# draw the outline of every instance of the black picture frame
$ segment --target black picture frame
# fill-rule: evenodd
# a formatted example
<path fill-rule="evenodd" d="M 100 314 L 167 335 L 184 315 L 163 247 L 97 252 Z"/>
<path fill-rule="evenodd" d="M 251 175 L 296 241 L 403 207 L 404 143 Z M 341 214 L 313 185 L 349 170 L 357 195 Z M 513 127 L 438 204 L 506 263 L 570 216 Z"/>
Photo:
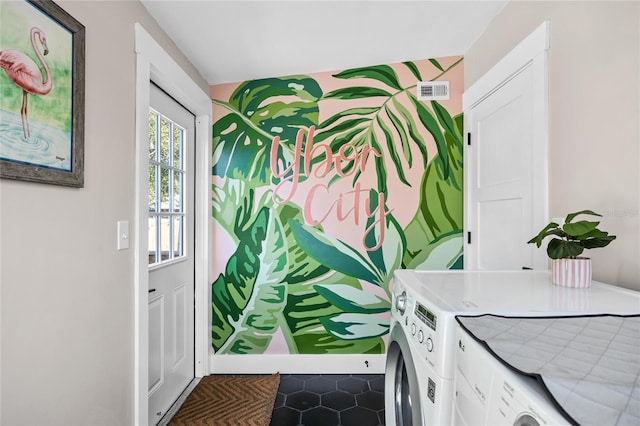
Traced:
<path fill-rule="evenodd" d="M 84 132 L 85 86 L 85 27 L 59 6 L 51 0 L 25 0 L 26 4 L 34 7 L 25 9 L 28 16 L 33 9 L 34 17 L 42 22 L 48 18 L 60 27 L 61 34 L 66 30 L 70 36 L 70 44 L 65 51 L 71 52 L 71 58 L 66 57 L 71 68 L 71 78 L 66 76 L 66 93 L 70 91 L 71 99 L 64 104 L 71 106 L 63 109 L 64 114 L 70 114 L 64 119 L 72 121 L 63 139 L 64 155 L 56 155 L 54 158 L 64 162 L 64 167 L 41 163 L 19 155 L 12 158 L 10 148 L 0 150 L 0 177 L 4 178 L 81 188 L 84 187 Z M 9 140 L 11 132 L 5 131 L 7 126 L 3 126 L 3 130 L 0 134 L 0 148 L 2 144 L 16 144 L 15 139 L 22 138 L 14 133 L 13 142 Z M 26 127 L 23 120 L 21 126 L 24 136 L 23 143 L 31 143 L 31 134 L 28 116 Z M 7 78 L 1 81 L 12 83 L 23 90 L 22 100 L 35 96 Z M 37 45 L 44 52 L 45 48 L 41 44 L 34 44 L 33 33 L 31 39 L 35 51 Z M 17 117 L 17 112 L 13 119 L 15 131 Z M 33 32 L 33 28 L 24 27 L 24 30 Z M 52 73 L 51 77 L 54 88 L 56 83 Z M 9 76 L 9 70 L 3 69 L 0 73 L 4 72 Z M 42 139 L 46 139 L 46 132 L 42 130 L 43 135 Z M 37 142 L 48 145 L 46 140 Z M 2 30 L 3 25 L 0 29 L 0 36 L 3 36 Z M 25 17 L 25 22 L 29 22 L 29 17 Z M 0 56 L 4 47 L 0 46 Z M 10 50 L 5 46 L 5 52 Z M 68 40 L 68 35 L 63 39 Z"/>

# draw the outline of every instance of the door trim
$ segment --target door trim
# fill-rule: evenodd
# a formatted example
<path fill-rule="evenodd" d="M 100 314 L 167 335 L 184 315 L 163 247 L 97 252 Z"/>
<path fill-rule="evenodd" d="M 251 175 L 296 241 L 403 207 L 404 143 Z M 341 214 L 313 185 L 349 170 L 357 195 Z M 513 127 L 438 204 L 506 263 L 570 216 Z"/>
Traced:
<path fill-rule="evenodd" d="M 148 120 L 150 84 L 152 80 L 196 116 L 195 155 L 195 225 L 196 229 L 195 242 L 195 376 L 200 377 L 209 374 L 209 335 L 208 331 L 210 290 L 209 260 L 211 251 L 210 183 L 211 157 L 211 133 L 212 111 L 210 98 L 184 71 L 139 23 L 135 23 L 136 81 L 136 174 L 134 234 L 134 325 L 135 329 L 134 374 L 134 420 L 137 425 L 148 425 L 148 292 L 149 288 L 147 243 L 148 239 L 147 219 L 148 201 Z"/>
<path fill-rule="evenodd" d="M 463 111 L 471 108 L 505 84 L 523 68 L 531 62 L 540 54 L 548 51 L 550 47 L 550 21 L 545 21 L 515 47 L 496 64 L 463 93 Z"/>
<path fill-rule="evenodd" d="M 539 170 L 541 175 L 534 178 L 532 195 L 533 201 L 533 221 L 534 229 L 541 229 L 548 222 L 549 208 L 548 148 L 549 138 L 548 134 L 549 108 L 548 79 L 548 51 L 550 47 L 550 21 L 545 21 L 522 41 L 468 89 L 463 94 L 464 131 L 465 135 L 471 131 L 469 124 L 473 108 L 516 76 L 526 67 L 532 67 L 533 75 L 533 141 L 533 170 Z M 548 260 L 544 250 L 533 250 L 533 269 L 548 269 Z M 470 192 L 465 189 L 464 200 L 464 231 L 466 236 L 473 219 L 469 216 Z M 470 244 L 464 244 L 464 269 L 473 269 L 477 266 L 476 258 L 472 261 Z M 463 168 L 465 188 L 472 188 L 471 175 L 468 171 L 468 167 Z"/>

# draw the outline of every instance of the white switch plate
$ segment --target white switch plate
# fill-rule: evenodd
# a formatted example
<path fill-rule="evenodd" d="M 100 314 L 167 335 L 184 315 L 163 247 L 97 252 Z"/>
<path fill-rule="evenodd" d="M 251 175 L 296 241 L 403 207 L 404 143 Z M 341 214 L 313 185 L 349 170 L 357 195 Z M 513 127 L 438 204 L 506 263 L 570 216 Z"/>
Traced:
<path fill-rule="evenodd" d="M 124 250 L 129 248 L 129 221 L 117 221 L 117 250 Z"/>

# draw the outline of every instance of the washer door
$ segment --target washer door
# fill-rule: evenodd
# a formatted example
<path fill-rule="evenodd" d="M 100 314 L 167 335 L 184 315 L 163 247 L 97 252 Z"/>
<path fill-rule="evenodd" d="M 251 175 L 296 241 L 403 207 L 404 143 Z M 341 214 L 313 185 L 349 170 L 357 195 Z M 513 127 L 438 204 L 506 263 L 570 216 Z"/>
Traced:
<path fill-rule="evenodd" d="M 532 416 L 528 414 L 520 414 L 514 423 L 514 426 L 540 426 L 540 423 Z"/>
<path fill-rule="evenodd" d="M 422 419 L 420 391 L 416 370 L 410 348 L 403 330 L 400 325 L 396 324 L 391 332 L 386 360 L 385 379 L 385 410 L 386 424 L 390 426 L 422 426 Z"/>

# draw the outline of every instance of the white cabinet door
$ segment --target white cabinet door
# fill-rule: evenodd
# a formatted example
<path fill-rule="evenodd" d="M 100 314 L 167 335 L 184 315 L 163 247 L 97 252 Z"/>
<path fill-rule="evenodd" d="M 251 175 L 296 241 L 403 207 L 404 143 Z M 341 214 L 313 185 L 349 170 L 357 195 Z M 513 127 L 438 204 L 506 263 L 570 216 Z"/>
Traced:
<path fill-rule="evenodd" d="M 156 424 L 162 417 L 194 378 L 194 171 L 195 123 L 194 116 L 152 84 L 151 91 L 149 124 L 150 128 L 149 155 L 149 375 L 149 424 Z"/>

